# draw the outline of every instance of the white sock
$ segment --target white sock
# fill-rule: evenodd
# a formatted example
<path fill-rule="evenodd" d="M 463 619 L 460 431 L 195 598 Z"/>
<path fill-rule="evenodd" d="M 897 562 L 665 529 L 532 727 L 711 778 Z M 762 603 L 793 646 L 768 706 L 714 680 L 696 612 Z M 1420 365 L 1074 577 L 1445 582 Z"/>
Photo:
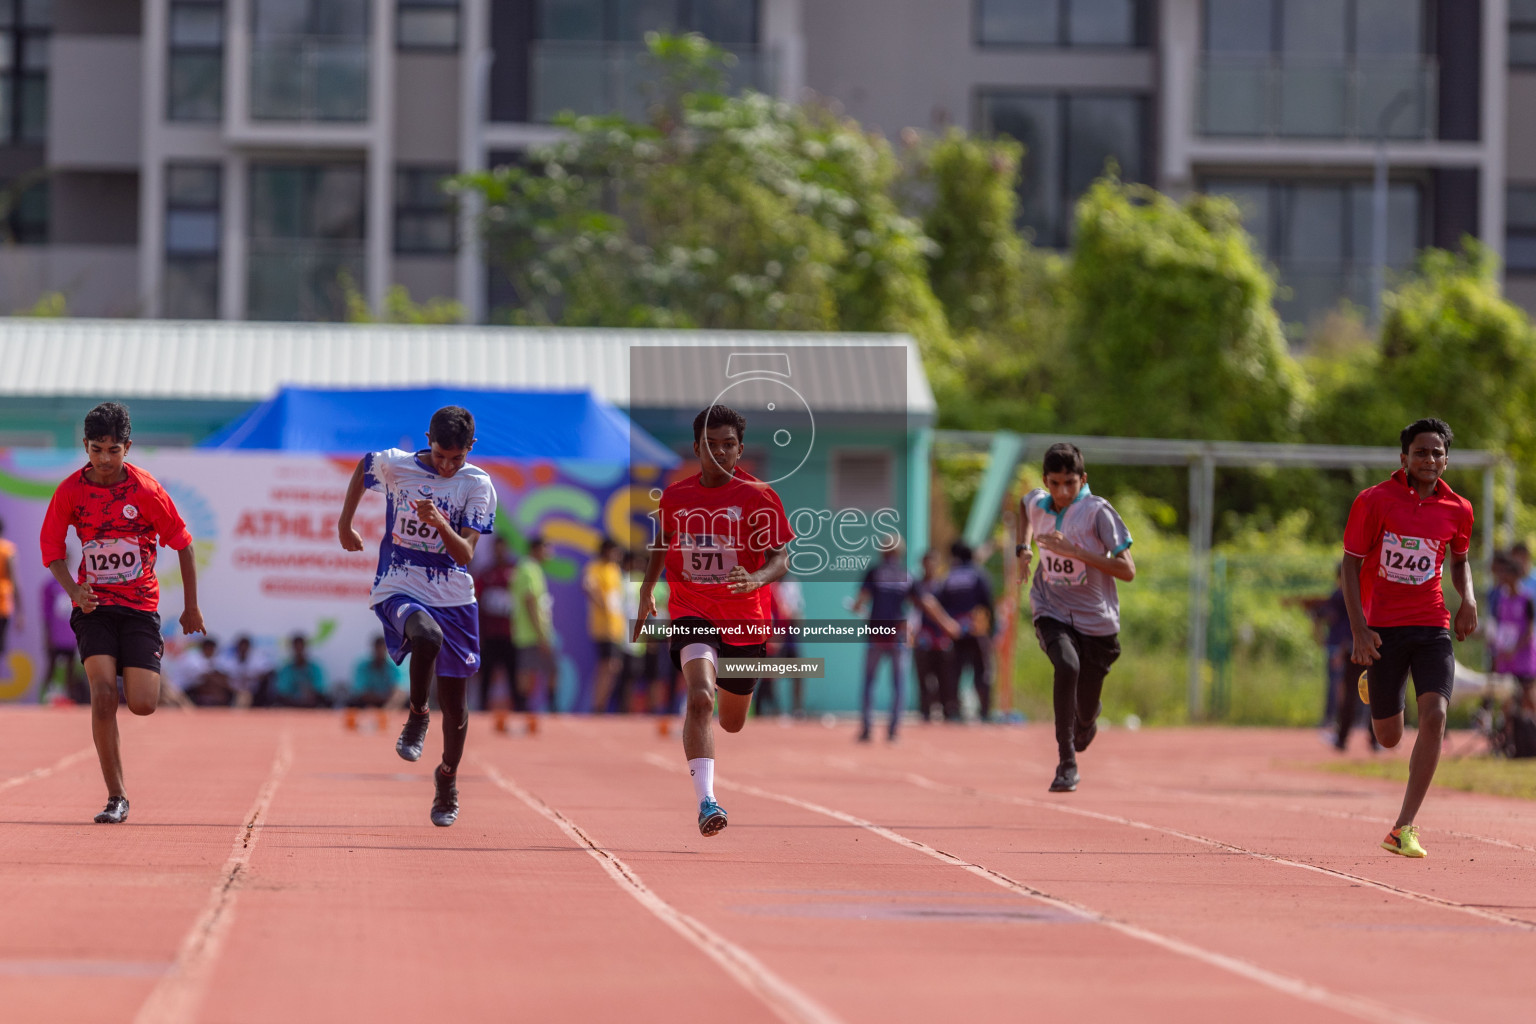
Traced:
<path fill-rule="evenodd" d="M 701 803 L 706 799 L 714 799 L 713 783 L 714 779 L 714 758 L 695 758 L 688 761 L 689 770 L 697 798 Z"/>

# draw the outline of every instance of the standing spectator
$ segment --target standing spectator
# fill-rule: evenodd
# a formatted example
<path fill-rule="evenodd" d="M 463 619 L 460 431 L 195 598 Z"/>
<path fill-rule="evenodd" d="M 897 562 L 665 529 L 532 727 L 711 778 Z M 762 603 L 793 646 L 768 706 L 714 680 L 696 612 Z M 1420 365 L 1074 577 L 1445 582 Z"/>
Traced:
<path fill-rule="evenodd" d="M 604 538 L 600 544 L 596 557 L 589 562 L 584 572 L 582 585 L 588 606 L 588 631 L 593 644 L 596 660 L 590 695 L 585 684 L 580 687 L 573 711 L 588 709 L 596 713 L 605 713 L 619 671 L 621 658 L 620 645 L 627 629 L 623 609 L 623 578 L 619 563 L 619 547 L 611 538 Z"/>
<path fill-rule="evenodd" d="M 623 592 L 622 611 L 626 630 L 620 642 L 620 669 L 613 696 L 610 701 L 610 710 L 629 711 L 645 711 L 650 699 L 650 690 L 658 675 L 659 654 L 655 645 L 647 641 L 636 641 L 631 638 L 630 625 L 638 615 L 641 578 L 636 572 L 637 558 L 634 552 L 624 551 L 621 556 L 620 565 Z"/>
<path fill-rule="evenodd" d="M 346 706 L 356 708 L 381 708 L 392 711 L 405 707 L 408 700 L 408 687 L 405 671 L 390 658 L 386 639 L 381 635 L 374 637 L 371 655 L 359 661 L 354 670 L 352 687 L 346 698 Z"/>
<path fill-rule="evenodd" d="M 771 618 L 775 636 L 768 643 L 768 651 L 773 657 L 800 658 L 799 641 L 790 634 L 787 627 L 801 620 L 804 609 L 804 599 L 800 583 L 787 576 L 768 586 Z M 757 714 L 778 713 L 777 685 L 782 679 L 775 677 L 764 677 L 759 681 L 756 697 Z M 791 677 L 791 699 L 790 714 L 797 719 L 805 717 L 804 690 L 804 677 Z"/>
<path fill-rule="evenodd" d="M 263 706 L 271 702 L 271 692 L 274 667 L 270 659 L 260 650 L 254 647 L 249 635 L 240 635 L 231 649 L 227 648 L 219 654 L 216 663 L 219 669 L 227 678 L 234 693 L 234 707 L 247 708 L 254 704 Z"/>
<path fill-rule="evenodd" d="M 516 646 L 520 685 L 531 716 L 539 710 L 554 710 L 555 663 L 551 600 L 543 567 L 548 551 L 544 538 L 536 535 L 529 539 L 527 557 L 520 559 L 514 570 L 511 584 L 513 639 Z M 535 722 L 530 716 L 530 727 Z"/>
<path fill-rule="evenodd" d="M 938 578 L 938 555 L 929 550 L 921 558 L 922 577 L 912 583 L 918 619 L 913 648 L 914 669 L 918 687 L 919 711 L 924 722 L 928 722 L 936 714 L 942 714 L 949 660 L 954 640 L 960 633 L 960 627 L 944 611 L 934 596 L 942 581 Z"/>
<path fill-rule="evenodd" d="M 1518 541 L 1511 548 L 1509 554 L 1517 567 L 1521 588 L 1536 598 L 1536 570 L 1533 566 L 1532 554 L 1527 544 L 1523 541 Z"/>
<path fill-rule="evenodd" d="M 176 684 L 195 706 L 229 706 L 232 702 L 234 694 L 227 678 L 217 665 L 216 656 L 218 645 L 214 638 L 205 636 L 196 647 L 190 647 L 179 656 L 176 663 Z"/>
<path fill-rule="evenodd" d="M 1499 553 L 1494 556 L 1492 566 L 1498 598 L 1491 618 L 1491 668 L 1494 673 L 1511 675 L 1524 687 L 1536 678 L 1536 642 L 1533 638 L 1533 628 L 1536 624 L 1536 599 L 1523 588 L 1519 566 L 1510 555 Z"/>
<path fill-rule="evenodd" d="M 481 665 L 477 674 L 480 710 L 490 710 L 495 670 L 500 667 L 505 675 L 511 706 L 514 711 L 524 710 L 525 703 L 519 689 L 517 669 L 517 653 L 512 636 L 512 608 L 510 588 L 514 567 L 506 539 L 498 535 L 493 538 L 493 557 L 491 563 L 474 576 L 474 584 L 478 608 L 481 649 Z"/>
<path fill-rule="evenodd" d="M 0 520 L 0 655 L 4 654 L 7 648 L 7 636 L 12 617 L 17 616 L 15 560 L 16 546 L 4 537 L 5 527 L 3 520 Z"/>
<path fill-rule="evenodd" d="M 935 598 L 919 588 L 904 564 L 902 547 L 898 542 L 866 575 L 852 607 L 856 613 L 868 608 L 870 622 L 905 623 L 910 607 L 920 606 L 925 615 L 953 624 Z M 888 740 L 896 740 L 900 717 L 905 709 L 905 673 L 909 640 L 871 637 L 867 642 L 861 720 L 860 742 L 868 742 L 871 737 L 875 678 L 882 660 L 889 660 L 892 672 L 893 694 Z"/>
<path fill-rule="evenodd" d="M 946 663 L 945 687 L 942 697 L 945 719 L 952 722 L 961 720 L 959 685 L 962 671 L 969 665 L 978 702 L 981 721 L 990 719 L 991 691 L 988 664 L 990 650 L 989 637 L 995 614 L 990 582 L 984 573 L 973 564 L 974 552 L 963 540 L 956 540 L 951 546 L 952 563 L 949 572 L 935 595 L 943 610 L 958 624 L 960 634 L 955 640 Z"/>
<path fill-rule="evenodd" d="M 307 639 L 301 634 L 295 634 L 290 640 L 292 658 L 278 670 L 272 686 L 272 702 L 273 706 L 311 708 L 327 706 L 326 688 L 320 667 L 307 659 Z"/>
<path fill-rule="evenodd" d="M 1380 750 L 1379 744 L 1369 726 L 1369 708 L 1358 696 L 1358 680 L 1365 667 L 1352 661 L 1353 637 L 1341 582 L 1337 582 L 1333 593 L 1315 609 L 1314 615 L 1324 630 L 1323 641 L 1330 689 L 1333 721 L 1336 731 L 1334 746 L 1340 751 L 1346 750 L 1350 731 L 1357 723 L 1364 725 L 1372 750 Z M 1342 563 L 1337 570 L 1342 573 Z"/>
<path fill-rule="evenodd" d="M 42 589 L 39 605 L 45 624 L 47 660 L 43 676 L 49 682 L 62 664 L 62 690 L 73 703 L 85 705 L 90 703 L 90 690 L 83 673 L 77 672 L 79 665 L 76 637 L 70 624 L 73 603 L 64 587 L 50 574 Z"/>

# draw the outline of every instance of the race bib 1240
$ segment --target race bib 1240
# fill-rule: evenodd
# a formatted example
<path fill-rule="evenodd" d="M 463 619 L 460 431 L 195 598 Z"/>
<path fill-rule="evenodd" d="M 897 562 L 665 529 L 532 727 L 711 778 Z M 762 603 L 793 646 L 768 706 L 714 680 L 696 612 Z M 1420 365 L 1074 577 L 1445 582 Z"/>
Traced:
<path fill-rule="evenodd" d="M 1422 585 L 1440 576 L 1440 548 L 1437 542 L 1427 539 L 1410 537 L 1384 532 L 1381 546 L 1380 575 L 1390 582 L 1411 585 Z"/>
<path fill-rule="evenodd" d="M 138 579 L 143 573 L 144 569 L 139 542 L 128 538 L 114 538 L 84 542 L 82 546 L 82 563 L 88 584 L 122 584 Z"/>

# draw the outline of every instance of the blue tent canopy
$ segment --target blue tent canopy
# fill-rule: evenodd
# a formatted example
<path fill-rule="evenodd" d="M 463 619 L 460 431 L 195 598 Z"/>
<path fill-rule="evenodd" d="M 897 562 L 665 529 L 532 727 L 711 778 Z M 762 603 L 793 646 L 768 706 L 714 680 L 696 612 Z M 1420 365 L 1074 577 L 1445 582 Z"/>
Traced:
<path fill-rule="evenodd" d="M 411 451 L 426 445 L 425 432 L 433 412 L 446 405 L 461 405 L 473 412 L 476 422 L 475 455 L 511 458 L 579 459 L 627 464 L 634 461 L 668 468 L 678 463 L 678 457 L 619 410 L 584 391 L 514 391 L 440 388 L 365 390 L 334 390 L 287 387 L 199 445 L 205 448 L 351 453 L 401 447 Z"/>

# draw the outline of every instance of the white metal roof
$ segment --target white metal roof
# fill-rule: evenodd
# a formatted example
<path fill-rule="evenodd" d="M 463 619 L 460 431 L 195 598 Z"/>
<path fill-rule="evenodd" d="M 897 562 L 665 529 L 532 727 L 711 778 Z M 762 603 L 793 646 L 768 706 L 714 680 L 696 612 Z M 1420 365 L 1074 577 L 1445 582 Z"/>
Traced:
<path fill-rule="evenodd" d="M 890 334 L 493 327 L 21 318 L 0 318 L 0 396 L 113 395 L 129 398 L 265 400 L 283 385 L 339 388 L 453 386 L 590 390 L 618 407 L 631 407 L 630 349 L 636 346 L 725 347 L 788 349 L 822 347 L 849 350 L 894 345 L 906 348 L 905 412 L 931 420 L 937 409 L 914 340 L 905 335 Z M 825 360 L 805 383 L 816 388 L 815 407 L 826 410 L 895 412 L 888 395 L 903 389 L 884 386 L 868 372 L 868 353 L 849 352 L 850 359 Z M 654 396 L 665 390 L 646 385 L 645 392 Z"/>

